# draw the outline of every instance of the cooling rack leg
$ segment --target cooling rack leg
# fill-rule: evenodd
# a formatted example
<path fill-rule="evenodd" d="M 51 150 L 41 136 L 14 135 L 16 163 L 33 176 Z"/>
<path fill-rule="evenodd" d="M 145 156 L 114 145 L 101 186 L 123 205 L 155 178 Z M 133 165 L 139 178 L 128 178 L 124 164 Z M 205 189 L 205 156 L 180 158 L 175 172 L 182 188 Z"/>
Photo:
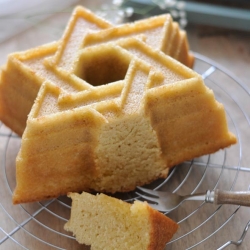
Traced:
<path fill-rule="evenodd" d="M 244 229 L 244 230 L 239 240 L 237 241 L 229 241 L 219 248 L 217 249 L 220 250 L 225 249 L 227 246 L 232 245 L 232 244 L 237 246 L 241 245 L 245 237 L 250 226 L 250 220 L 249 220 L 245 228 Z"/>

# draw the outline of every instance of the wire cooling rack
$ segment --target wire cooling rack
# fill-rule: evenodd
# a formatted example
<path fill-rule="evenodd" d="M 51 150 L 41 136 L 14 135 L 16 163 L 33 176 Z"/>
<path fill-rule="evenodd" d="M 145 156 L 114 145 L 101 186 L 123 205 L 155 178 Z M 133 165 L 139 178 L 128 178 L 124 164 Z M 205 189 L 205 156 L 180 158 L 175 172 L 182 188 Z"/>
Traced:
<path fill-rule="evenodd" d="M 247 190 L 249 186 L 244 186 L 242 179 L 249 179 L 250 169 L 244 166 L 247 162 L 246 144 L 249 139 L 246 133 L 250 125 L 249 111 L 250 103 L 250 93 L 246 86 L 219 65 L 207 58 L 199 54 L 195 54 L 196 59 L 195 70 L 201 74 L 207 86 L 213 89 L 217 100 L 223 103 L 225 107 L 230 130 L 237 136 L 238 144 L 213 154 L 200 157 L 176 166 L 165 180 L 159 180 L 149 185 L 148 188 L 166 190 L 183 194 L 188 194 L 216 188 L 227 190 Z M 0 128 L 0 213 L 0 249 L 90 249 L 79 245 L 71 235 L 64 231 L 63 227 L 70 215 L 70 200 L 65 196 L 47 201 L 20 205 L 12 205 L 12 194 L 15 187 L 15 158 L 20 147 L 21 139 L 1 123 Z M 167 249 L 223 249 L 232 244 L 244 246 L 244 239 L 250 224 L 250 216 L 243 215 L 247 218 L 245 225 L 237 225 L 237 216 L 242 216 L 242 207 L 229 205 L 218 206 L 195 201 L 184 203 L 167 215 L 179 223 L 180 228 L 172 240 L 167 245 Z M 119 195 L 122 200 L 131 201 L 136 198 L 135 192 Z M 234 235 L 235 227 L 241 227 L 241 235 Z M 214 239 L 220 244 L 214 246 Z"/>

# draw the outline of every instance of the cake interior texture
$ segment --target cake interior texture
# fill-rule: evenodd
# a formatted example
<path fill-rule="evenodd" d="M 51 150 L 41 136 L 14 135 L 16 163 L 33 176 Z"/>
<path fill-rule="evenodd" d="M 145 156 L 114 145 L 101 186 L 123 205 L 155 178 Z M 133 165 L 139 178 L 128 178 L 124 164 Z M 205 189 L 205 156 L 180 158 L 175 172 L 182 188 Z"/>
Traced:
<path fill-rule="evenodd" d="M 82 194 L 74 193 L 70 193 L 69 196 L 72 200 L 72 206 L 70 220 L 66 223 L 64 228 L 68 231 L 72 232 L 76 236 L 76 240 L 81 244 L 90 245 L 92 250 L 112 249 L 151 250 L 163 250 L 167 242 L 170 241 L 174 234 L 178 230 L 178 225 L 168 217 L 157 211 L 152 209 L 146 202 L 142 202 L 136 201 L 132 204 L 101 194 L 93 195 L 83 192 Z"/>

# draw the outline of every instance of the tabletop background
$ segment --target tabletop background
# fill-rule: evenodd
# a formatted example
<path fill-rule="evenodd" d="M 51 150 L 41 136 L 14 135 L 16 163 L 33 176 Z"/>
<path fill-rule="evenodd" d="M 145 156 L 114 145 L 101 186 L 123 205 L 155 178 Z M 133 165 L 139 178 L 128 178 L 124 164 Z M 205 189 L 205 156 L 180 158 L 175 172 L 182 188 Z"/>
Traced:
<path fill-rule="evenodd" d="M 103 10 L 109 6 L 109 13 L 108 17 L 114 22 L 121 21 L 116 19 L 117 7 L 110 8 L 111 1 L 92 1 L 60 1 L 60 7 L 58 1 L 45 5 L 41 5 L 44 9 L 31 6 L 30 10 L 33 14 L 29 13 L 27 8 L 19 14 L 12 13 L 8 16 L 11 11 L 6 9 L 6 13 L 2 14 L 0 24 L 1 31 L 0 42 L 0 66 L 6 62 L 8 53 L 23 50 L 52 41 L 59 39 L 70 16 L 72 9 L 75 4 L 81 4 L 98 13 L 103 14 Z M 185 28 L 187 32 L 191 50 L 207 57 L 211 59 L 228 72 L 233 75 L 238 82 L 244 84 L 249 92 L 250 87 L 250 34 L 249 32 L 189 23 Z M 6 178 L 1 170 L 0 175 L 0 193 L 1 197 L 0 218 L 0 249 L 24 249 L 20 246 L 27 244 L 29 249 L 44 249 L 43 244 L 25 233 L 13 233 L 13 230 L 19 231 L 20 225 L 11 226 L 10 218 L 6 214 L 6 209 L 13 216 L 18 216 L 19 211 L 18 208 L 12 206 L 9 191 L 3 186 Z M 201 246 L 198 246 L 194 249 L 216 249 L 229 240 L 238 240 L 241 236 L 244 229 L 250 218 L 250 209 L 241 207 L 233 218 L 214 236 L 209 239 Z M 239 172 L 238 180 L 235 186 L 235 190 L 247 190 L 250 184 L 250 158 L 249 154 L 250 144 L 250 139 L 249 124 L 242 123 L 242 130 L 244 133 L 243 148 L 244 155 L 241 168 L 245 170 Z M 13 159 L 6 163 L 8 165 L 13 165 L 14 159 L 20 145 L 20 141 L 17 137 L 17 143 L 14 138 L 8 148 L 8 158 Z M 230 245 L 227 249 L 239 249 L 241 250 L 250 248 L 250 232 L 248 232 L 241 246 Z M 0 160 L 2 165 L 6 158 L 5 151 L 6 139 L 0 138 Z M 181 243 L 176 242 L 168 247 L 168 249 L 186 249 L 185 244 L 188 246 L 188 239 L 183 239 Z M 79 245 L 75 243 L 64 241 L 64 248 L 69 249 L 80 249 Z M 249 100 L 246 100 L 246 105 L 243 107 L 249 119 L 250 109 Z M 48 231 L 42 237 L 38 231 L 36 234 L 45 239 L 51 240 Z M 38 205 L 34 205 L 25 208 L 35 211 Z M 61 213 L 56 205 L 51 209 L 57 213 Z M 203 230 L 213 230 L 213 225 L 209 225 Z M 62 223 L 53 227 L 63 227 Z M 230 90 L 237 93 L 238 88 Z M 192 234 L 192 237 L 202 237 L 198 235 Z M 32 230 L 33 226 L 29 225 L 28 230 Z M 250 98 L 249 94 L 241 98 Z M 231 209 L 225 206 L 225 212 Z M 52 247 L 46 246 L 46 249 L 55 249 Z M 173 218 L 178 215 L 174 214 L 170 214 Z M 20 25 L 24 19 L 26 24 Z M 8 133 L 8 128 L 2 129 Z M 197 217 L 193 222 L 195 224 L 198 219 Z M 237 121 L 240 125 L 242 121 Z M 19 219 L 20 223 L 24 220 Z M 23 240 L 27 237 L 27 241 Z"/>

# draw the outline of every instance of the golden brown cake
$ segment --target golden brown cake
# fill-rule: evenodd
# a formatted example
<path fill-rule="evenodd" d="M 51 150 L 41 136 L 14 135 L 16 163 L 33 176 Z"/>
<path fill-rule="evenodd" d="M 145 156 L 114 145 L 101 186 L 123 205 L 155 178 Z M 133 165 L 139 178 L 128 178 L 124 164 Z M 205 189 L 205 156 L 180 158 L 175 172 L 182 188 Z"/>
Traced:
<path fill-rule="evenodd" d="M 82 80 L 88 89 L 74 93 L 67 92 L 57 86 L 50 80 L 43 83 L 27 120 L 27 126 L 22 138 L 22 144 L 16 162 L 16 171 L 17 185 L 13 195 L 13 203 L 18 203 L 36 201 L 58 196 L 71 192 L 94 190 L 98 192 L 124 192 L 132 190 L 138 185 L 146 184 L 160 177 L 166 177 L 170 168 L 183 161 L 206 154 L 212 153 L 236 143 L 236 137 L 228 130 L 224 106 L 216 101 L 212 90 L 206 87 L 200 75 L 159 50 L 153 48 L 139 39 L 133 37 L 129 37 L 84 48 L 79 51 L 78 58 L 72 66 L 72 73 L 66 77 L 74 76 Z M 52 71 L 56 72 L 57 68 L 54 64 L 50 64 Z"/>
<path fill-rule="evenodd" d="M 107 196 L 103 194 L 93 195 L 86 193 L 79 194 L 75 193 L 70 193 L 69 196 L 72 200 L 72 205 L 70 219 L 65 225 L 65 229 L 71 232 L 76 236 L 76 240 L 81 244 L 90 245 L 92 250 L 104 249 L 135 250 L 163 250 L 166 244 L 173 236 L 178 229 L 178 225 L 166 216 L 153 209 L 145 202 L 136 201 L 132 204 Z"/>
<path fill-rule="evenodd" d="M 70 20 L 60 41 L 38 47 L 27 51 L 14 53 L 9 55 L 7 63 L 2 71 L 0 81 L 0 119 L 15 132 L 21 136 L 25 128 L 27 118 L 38 92 L 43 82 L 47 80 L 67 92 L 75 92 L 87 89 L 91 87 L 86 82 L 71 74 L 74 71 L 74 65 L 78 59 L 79 50 L 86 47 L 121 39 L 127 37 L 137 37 L 156 49 L 159 49 L 175 58 L 185 64 L 189 67 L 193 67 L 194 57 L 189 51 L 188 41 L 185 32 L 180 30 L 177 23 L 173 22 L 170 15 L 163 15 L 146 19 L 133 23 L 121 25 L 114 27 L 109 23 L 82 7 L 77 7 L 74 11 Z M 108 32 L 101 32 L 106 29 Z M 70 78 L 67 76 L 71 73 Z"/>

